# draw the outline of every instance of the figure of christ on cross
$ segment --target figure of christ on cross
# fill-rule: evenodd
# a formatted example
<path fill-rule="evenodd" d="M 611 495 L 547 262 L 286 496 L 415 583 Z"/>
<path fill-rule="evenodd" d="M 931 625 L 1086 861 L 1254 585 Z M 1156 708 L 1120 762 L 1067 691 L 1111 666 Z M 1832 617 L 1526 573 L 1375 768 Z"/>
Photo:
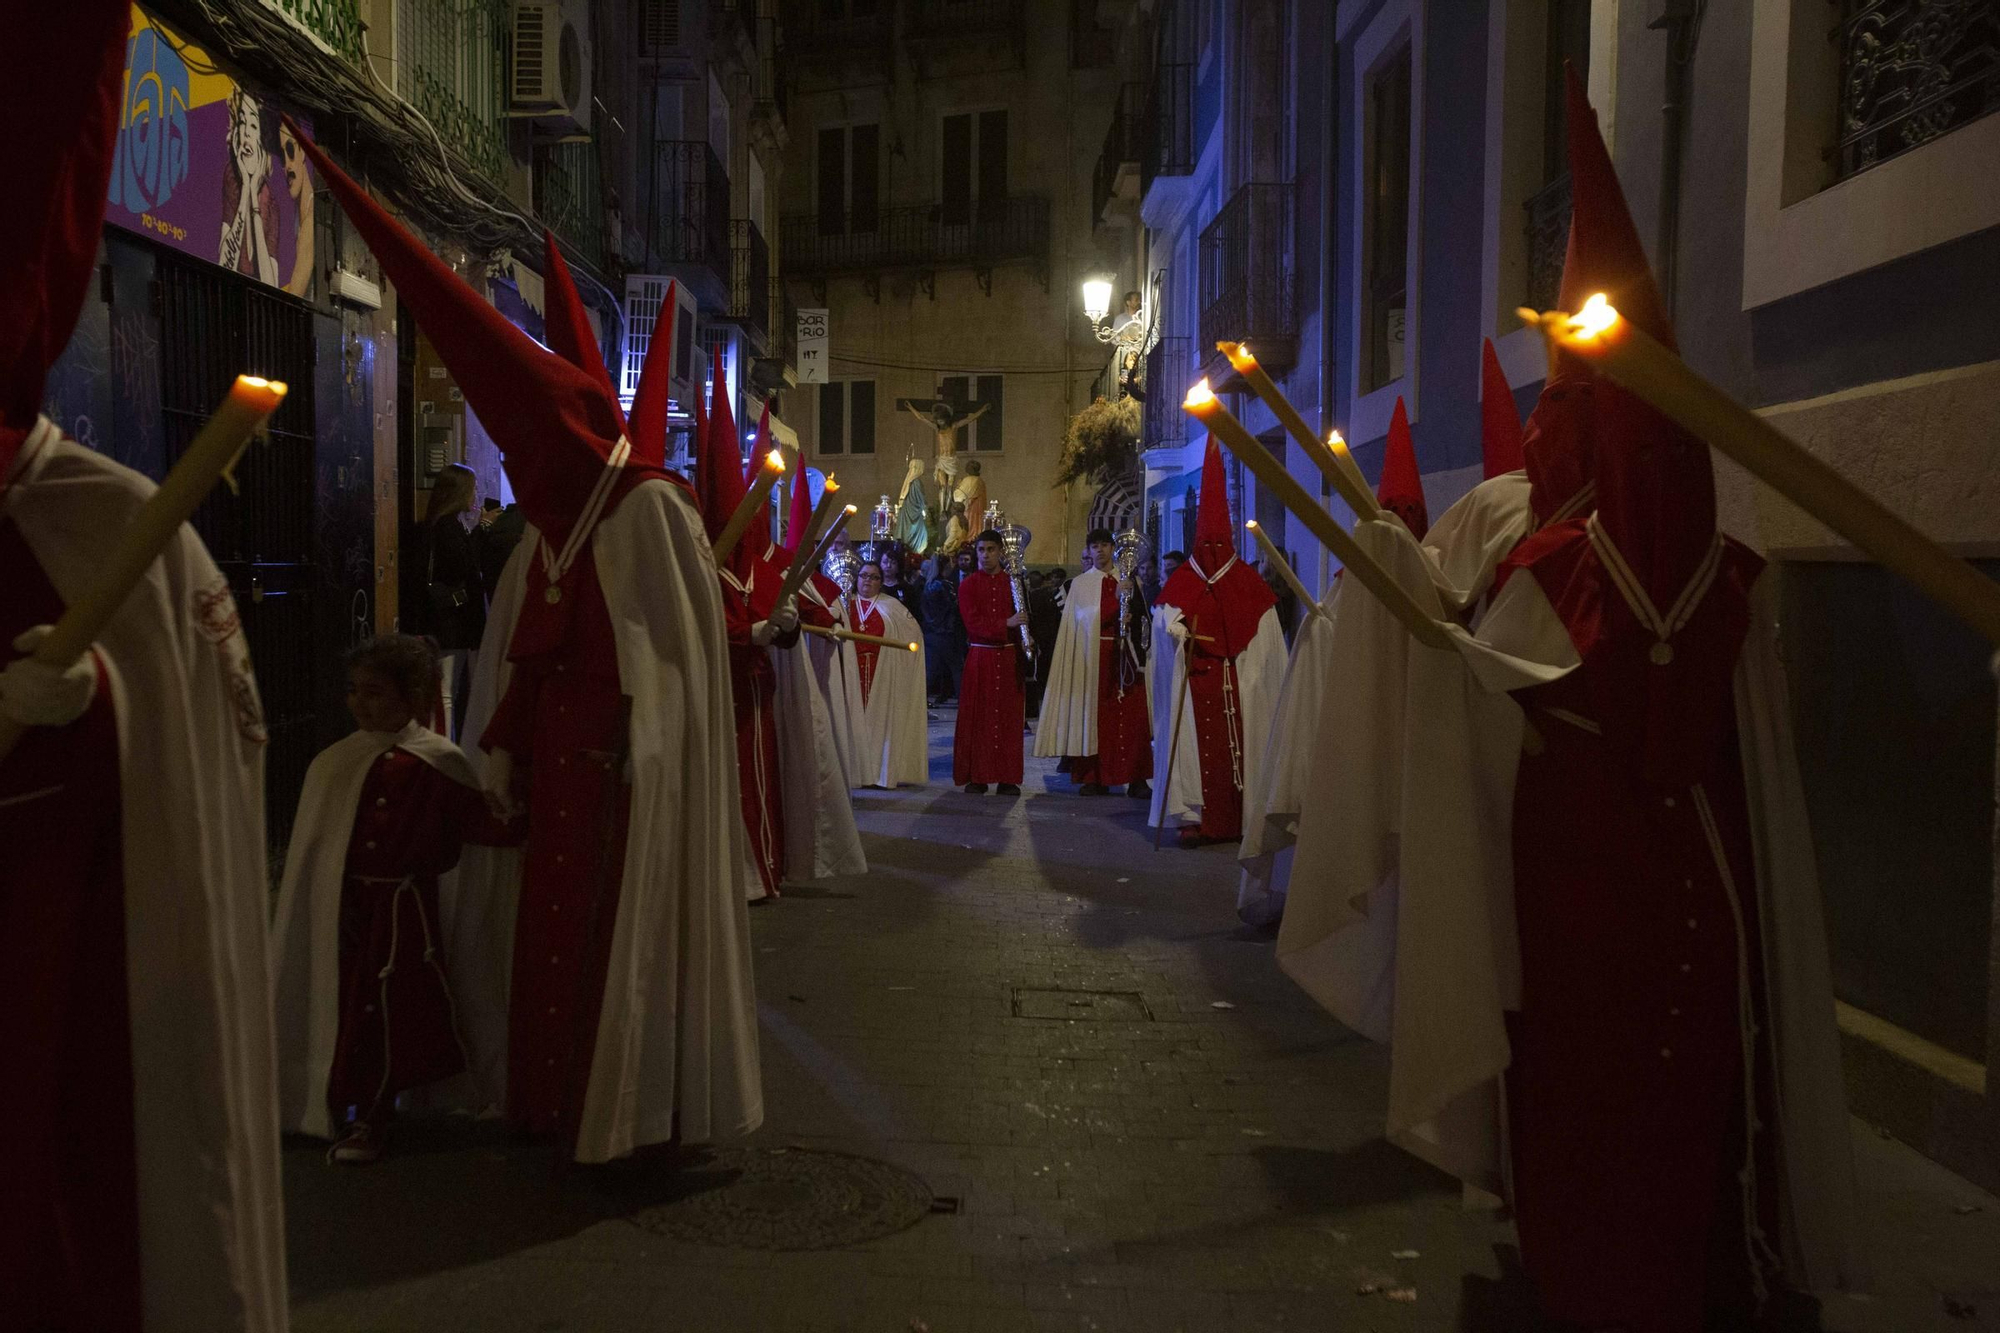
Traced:
<path fill-rule="evenodd" d="M 903 398 L 897 400 L 897 406 L 912 413 L 932 429 L 935 435 L 936 455 L 934 474 L 942 492 L 949 494 L 956 482 L 959 465 L 957 459 L 957 440 L 959 430 L 977 420 L 991 409 L 992 403 L 985 403 L 960 415 L 956 413 L 954 404 L 946 399 L 926 400 Z"/>

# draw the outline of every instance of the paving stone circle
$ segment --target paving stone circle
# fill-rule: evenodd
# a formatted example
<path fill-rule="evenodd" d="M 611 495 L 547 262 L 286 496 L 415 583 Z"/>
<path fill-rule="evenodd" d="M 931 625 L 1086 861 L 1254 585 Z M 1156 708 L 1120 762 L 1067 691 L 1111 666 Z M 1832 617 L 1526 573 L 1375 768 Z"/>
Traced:
<path fill-rule="evenodd" d="M 682 1242 L 720 1248 L 786 1251 L 838 1248 L 884 1237 L 908 1228 L 932 1211 L 933 1195 L 924 1180 L 902 1168 L 870 1158 L 818 1149 L 751 1147 L 716 1151 L 700 1172 L 735 1177 L 719 1187 L 634 1214 L 630 1219 L 638 1227 Z"/>

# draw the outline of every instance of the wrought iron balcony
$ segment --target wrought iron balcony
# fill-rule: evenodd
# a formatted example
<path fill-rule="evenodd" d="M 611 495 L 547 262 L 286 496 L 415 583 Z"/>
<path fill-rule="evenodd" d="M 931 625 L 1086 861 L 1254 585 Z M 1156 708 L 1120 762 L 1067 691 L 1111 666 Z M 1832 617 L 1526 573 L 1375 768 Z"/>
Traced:
<path fill-rule="evenodd" d="M 1145 156 L 1145 130 L 1147 125 L 1145 113 L 1146 85 L 1134 82 L 1122 84 L 1111 124 L 1096 166 L 1093 185 L 1093 227 L 1103 221 L 1106 208 L 1117 192 L 1120 178 L 1128 169 L 1137 168 Z"/>
<path fill-rule="evenodd" d="M 1553 308 L 1558 297 L 1567 246 L 1571 214 L 1571 181 L 1566 172 L 1545 186 L 1525 203 L 1526 304 L 1539 311 Z"/>
<path fill-rule="evenodd" d="M 1231 373 L 1227 361 L 1211 351 L 1219 340 L 1250 342 L 1260 363 L 1275 374 L 1296 365 L 1298 333 L 1295 255 L 1296 191 L 1292 184 L 1248 184 L 1241 187 L 1202 232 L 1199 241 L 1200 343 L 1204 368 L 1219 389 L 1229 382 Z"/>
<path fill-rule="evenodd" d="M 357 64 L 363 57 L 363 24 L 360 17 L 358 0 L 263 0 L 267 6 L 275 8 L 338 54 Z"/>
<path fill-rule="evenodd" d="M 1186 414 L 1181 407 L 1181 398 L 1192 381 L 1191 339 L 1185 336 L 1161 338 L 1146 357 L 1146 394 L 1143 408 L 1140 451 L 1178 447 L 1186 441 Z"/>
<path fill-rule="evenodd" d="M 696 290 L 697 299 L 712 307 L 726 300 L 732 273 L 730 238 L 730 181 L 717 156 L 706 141 L 668 140 L 656 142 L 646 231 L 652 255 L 660 266 L 689 265 L 714 276 L 708 293 Z"/>
<path fill-rule="evenodd" d="M 533 165 L 533 197 L 536 214 L 594 268 L 603 270 L 605 258 L 605 217 L 596 146 L 588 141 L 541 146 L 535 150 Z"/>
<path fill-rule="evenodd" d="M 758 350 L 768 347 L 771 290 L 768 246 L 760 230 L 750 219 L 734 219 L 729 223 L 732 259 L 730 300 L 727 317 L 744 329 Z"/>
<path fill-rule="evenodd" d="M 943 267 L 971 267 L 985 272 L 1002 263 L 1034 262 L 1046 283 L 1050 243 L 1049 201 L 1042 196 L 1010 196 L 998 200 L 976 200 L 967 221 L 948 220 L 943 205 L 933 204 L 859 211 L 829 216 L 802 214 L 784 218 L 780 245 L 784 276 L 820 280 L 835 273 L 866 273 L 897 269 L 930 271 Z"/>
<path fill-rule="evenodd" d="M 1838 139 L 1830 150 L 1837 179 L 1844 179 L 2000 109 L 2000 17 L 1992 3 L 1931 3 L 1926 0 L 1840 0 L 1840 17 L 1833 36 L 1840 48 Z"/>
<path fill-rule="evenodd" d="M 985 44 L 999 37 L 1018 36 L 1025 30 L 1026 0 L 907 0 L 905 38 L 914 42 L 960 41 Z"/>
<path fill-rule="evenodd" d="M 412 0 L 399 10 L 397 91 L 431 122 L 444 142 L 485 178 L 496 183 L 504 181 L 510 162 L 507 146 L 508 123 L 503 106 L 502 48 L 511 22 L 511 9 L 500 0 Z"/>

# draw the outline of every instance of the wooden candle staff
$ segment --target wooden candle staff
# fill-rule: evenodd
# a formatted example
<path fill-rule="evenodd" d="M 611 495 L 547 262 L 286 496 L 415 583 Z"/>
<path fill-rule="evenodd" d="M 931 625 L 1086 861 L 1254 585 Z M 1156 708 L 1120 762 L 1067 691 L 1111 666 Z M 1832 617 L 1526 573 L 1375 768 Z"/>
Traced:
<path fill-rule="evenodd" d="M 64 669 L 78 661 L 90 648 L 155 561 L 220 479 L 235 487 L 229 471 L 250 440 L 283 401 L 287 385 L 253 376 L 239 376 L 218 408 L 194 438 L 164 481 L 121 531 L 100 566 L 96 581 L 63 615 L 33 654 L 37 662 Z M 22 727 L 0 718 L 0 762 L 20 740 Z"/>
<path fill-rule="evenodd" d="M 1317 600 L 1313 598 L 1286 559 L 1256 520 L 1248 520 L 1245 526 L 1257 541 L 1267 561 L 1275 567 L 1282 579 L 1299 599 L 1301 603 L 1310 613 L 1324 615 L 1324 611 Z"/>
<path fill-rule="evenodd" d="M 770 450 L 756 478 L 718 536 L 713 547 L 714 557 L 718 566 L 725 563 L 753 519 L 759 507 L 767 504 L 773 487 L 787 469 L 780 451 Z"/>
<path fill-rule="evenodd" d="M 1204 379 L 1189 391 L 1183 407 L 1244 462 L 1262 485 L 1270 489 L 1344 565 L 1420 641 L 1433 648 L 1449 650 L 1451 642 L 1441 625 L 1422 610 L 1406 591 L 1386 572 L 1225 408 Z"/>
<path fill-rule="evenodd" d="M 1344 467 L 1340 456 L 1347 452 L 1336 431 L 1329 442 L 1323 444 L 1257 361 L 1246 344 L 1225 341 L 1216 344 L 1235 370 L 1267 406 L 1359 519 L 1373 519 L 1382 513 L 1378 502 L 1366 485 L 1349 454 Z"/>
<path fill-rule="evenodd" d="M 800 628 L 805 632 L 832 639 L 875 645 L 916 653 L 919 645 L 913 641 L 898 641 L 839 627 L 825 627 L 803 623 Z"/>
<path fill-rule="evenodd" d="M 1579 313 L 1519 311 L 1522 318 L 1542 331 L 1550 343 L 1572 353 L 1718 451 L 1733 459 L 1804 511 L 1918 587 L 1996 646 L 2000 648 L 2000 586 L 1948 551 L 1766 421 L 1690 369 L 1676 354 L 1619 314 L 1599 293 Z"/>
<path fill-rule="evenodd" d="M 826 479 L 821 498 L 813 510 L 802 533 L 786 535 L 795 542 L 793 559 L 788 566 L 781 585 L 779 603 L 794 595 L 804 586 L 820 557 L 817 544 L 828 516 L 836 509 L 839 486 L 830 474 Z M 802 471 L 796 484 L 805 484 L 805 477 Z"/>

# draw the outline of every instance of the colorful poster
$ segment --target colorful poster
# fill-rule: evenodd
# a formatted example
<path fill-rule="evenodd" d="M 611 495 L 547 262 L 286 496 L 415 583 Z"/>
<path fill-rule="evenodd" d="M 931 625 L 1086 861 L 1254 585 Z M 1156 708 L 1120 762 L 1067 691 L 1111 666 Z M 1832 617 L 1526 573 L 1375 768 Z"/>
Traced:
<path fill-rule="evenodd" d="M 105 220 L 295 295 L 307 294 L 314 274 L 313 181 L 297 140 L 279 122 L 279 106 L 219 71 L 205 52 L 149 18 L 134 4 L 123 102 Z"/>

